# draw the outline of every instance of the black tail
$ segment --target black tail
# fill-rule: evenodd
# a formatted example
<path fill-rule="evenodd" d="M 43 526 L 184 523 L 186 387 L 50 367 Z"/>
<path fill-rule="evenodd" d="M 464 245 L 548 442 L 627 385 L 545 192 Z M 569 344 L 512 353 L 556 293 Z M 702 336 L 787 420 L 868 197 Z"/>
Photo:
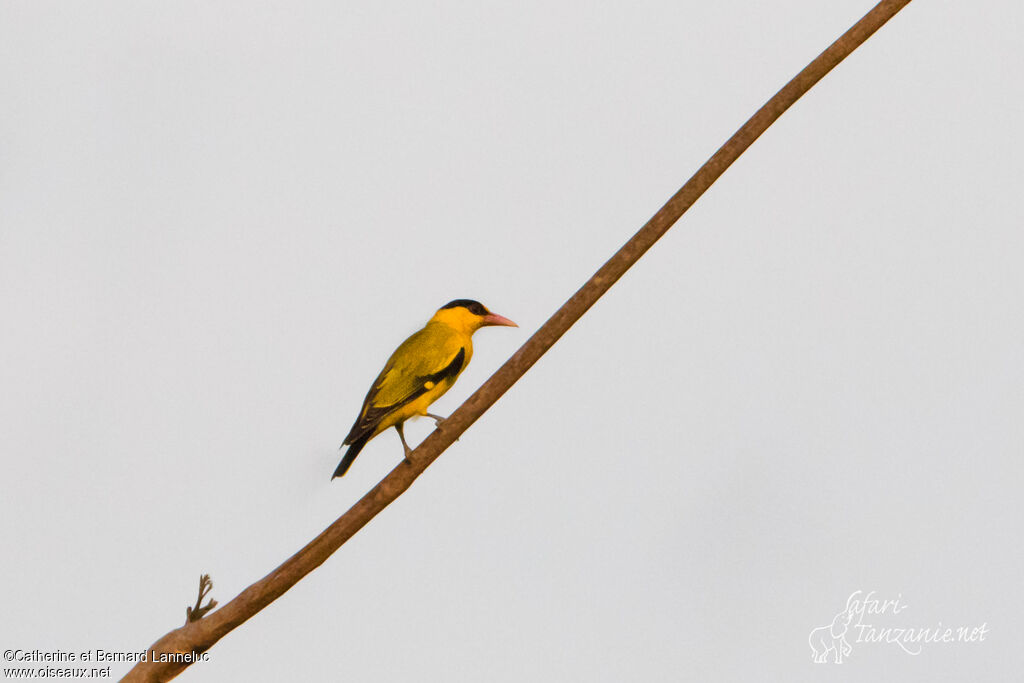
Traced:
<path fill-rule="evenodd" d="M 332 479 L 344 476 L 347 471 L 361 450 L 369 440 L 372 433 L 372 431 L 362 437 L 358 438 L 350 444 L 343 458 L 333 474 Z"/>

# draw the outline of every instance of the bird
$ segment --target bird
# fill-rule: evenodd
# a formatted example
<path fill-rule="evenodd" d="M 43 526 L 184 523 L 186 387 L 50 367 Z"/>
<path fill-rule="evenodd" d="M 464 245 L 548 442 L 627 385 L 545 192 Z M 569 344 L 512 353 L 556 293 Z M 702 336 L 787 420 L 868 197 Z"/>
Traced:
<path fill-rule="evenodd" d="M 490 311 L 480 302 L 469 299 L 456 299 L 439 308 L 422 329 L 414 333 L 395 350 L 367 393 L 358 417 L 342 445 L 348 448 L 331 479 L 343 476 L 368 441 L 393 426 L 401 439 L 407 461 L 412 450 L 404 439 L 403 422 L 414 416 L 432 417 L 439 426 L 445 419 L 427 412 L 428 407 L 450 389 L 473 355 L 472 336 L 479 328 L 487 326 L 502 326 L 519 327 L 513 321 Z"/>

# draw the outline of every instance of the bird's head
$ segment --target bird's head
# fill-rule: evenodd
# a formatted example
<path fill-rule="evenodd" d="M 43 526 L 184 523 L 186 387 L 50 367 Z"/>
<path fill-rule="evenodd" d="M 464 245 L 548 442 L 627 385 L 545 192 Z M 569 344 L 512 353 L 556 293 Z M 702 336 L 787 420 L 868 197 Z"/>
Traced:
<path fill-rule="evenodd" d="M 514 322 L 500 315 L 491 312 L 479 302 L 467 299 L 459 299 L 450 302 L 438 310 L 430 321 L 435 322 L 440 322 L 470 334 L 485 326 L 507 326 L 518 327 Z"/>

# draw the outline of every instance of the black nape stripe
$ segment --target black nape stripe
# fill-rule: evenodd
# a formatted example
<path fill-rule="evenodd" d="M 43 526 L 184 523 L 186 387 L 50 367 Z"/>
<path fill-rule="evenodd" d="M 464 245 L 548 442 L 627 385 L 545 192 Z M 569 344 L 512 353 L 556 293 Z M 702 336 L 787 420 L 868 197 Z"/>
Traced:
<path fill-rule="evenodd" d="M 465 308 L 475 315 L 484 316 L 488 314 L 487 309 L 478 301 L 466 299 L 458 299 L 450 302 L 441 308 L 440 310 L 461 307 Z"/>

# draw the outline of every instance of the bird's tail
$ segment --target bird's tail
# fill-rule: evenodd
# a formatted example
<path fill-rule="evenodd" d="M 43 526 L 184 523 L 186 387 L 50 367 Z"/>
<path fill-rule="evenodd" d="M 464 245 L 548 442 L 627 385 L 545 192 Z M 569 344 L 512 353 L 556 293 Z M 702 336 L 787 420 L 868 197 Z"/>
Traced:
<path fill-rule="evenodd" d="M 357 439 L 350 444 L 343 458 L 333 474 L 332 479 L 344 476 L 347 471 L 361 450 L 369 440 L 372 433 L 372 431 Z"/>

